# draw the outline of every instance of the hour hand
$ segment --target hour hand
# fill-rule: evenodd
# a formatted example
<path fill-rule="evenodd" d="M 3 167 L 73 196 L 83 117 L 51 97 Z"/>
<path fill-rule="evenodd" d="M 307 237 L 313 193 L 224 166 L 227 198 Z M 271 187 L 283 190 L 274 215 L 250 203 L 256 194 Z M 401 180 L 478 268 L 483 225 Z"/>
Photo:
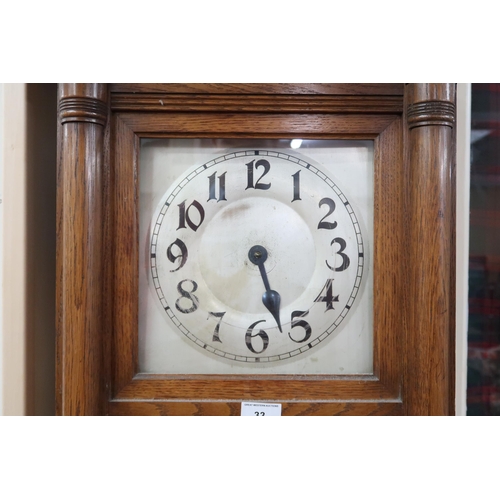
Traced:
<path fill-rule="evenodd" d="M 272 315 L 276 321 L 280 332 L 282 331 L 279 314 L 281 297 L 277 291 L 271 290 L 264 263 L 267 259 L 268 254 L 266 249 L 259 245 L 255 245 L 250 250 L 248 254 L 249 260 L 254 264 L 258 266 L 266 290 L 262 296 L 262 302 Z"/>

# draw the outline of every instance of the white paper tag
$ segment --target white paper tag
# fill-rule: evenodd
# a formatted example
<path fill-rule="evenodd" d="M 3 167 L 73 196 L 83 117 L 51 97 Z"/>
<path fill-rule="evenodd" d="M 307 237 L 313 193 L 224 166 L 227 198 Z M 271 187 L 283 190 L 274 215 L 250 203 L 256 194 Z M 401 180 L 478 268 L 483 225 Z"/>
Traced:
<path fill-rule="evenodd" d="M 241 416 L 281 416 L 281 404 L 269 403 L 247 402 L 242 402 L 241 407 Z"/>

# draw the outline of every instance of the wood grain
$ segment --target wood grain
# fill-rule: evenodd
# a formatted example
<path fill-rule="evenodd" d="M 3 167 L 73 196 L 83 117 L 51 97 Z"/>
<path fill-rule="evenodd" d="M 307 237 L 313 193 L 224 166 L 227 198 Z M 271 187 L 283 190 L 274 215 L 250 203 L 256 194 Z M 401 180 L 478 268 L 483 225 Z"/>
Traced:
<path fill-rule="evenodd" d="M 405 279 L 404 256 L 409 243 L 405 223 L 405 201 L 407 193 L 403 160 L 402 119 L 397 119 L 375 139 L 374 158 L 375 173 L 374 178 L 374 258 L 373 269 L 374 291 L 373 303 L 374 325 L 374 372 L 386 386 L 398 388 L 399 394 L 402 388 L 402 360 L 400 355 L 402 347 L 401 333 L 404 329 L 404 313 Z"/>
<path fill-rule="evenodd" d="M 410 236 L 408 278 L 411 291 L 408 295 L 408 326 L 406 335 L 405 384 L 404 394 L 405 412 L 412 415 L 453 415 L 453 408 L 450 404 L 450 379 L 454 380 L 452 343 L 453 329 L 454 298 L 451 282 L 454 249 L 452 245 L 454 229 L 452 225 L 454 209 L 451 180 L 453 166 L 452 161 L 453 131 L 455 94 L 453 84 L 408 84 L 407 107 L 414 112 L 415 103 L 419 103 L 420 116 L 412 115 L 408 121 L 409 129 L 408 151 L 410 184 L 409 205 L 409 220 Z M 440 107 L 435 102 L 443 102 Z"/>
<path fill-rule="evenodd" d="M 303 375 L 299 377 L 291 375 L 278 377 L 264 376 L 259 377 L 251 376 L 234 377 L 228 376 L 167 376 L 157 375 L 151 376 L 137 375 L 129 384 L 116 394 L 115 399 L 195 399 L 200 398 L 218 400 L 232 399 L 259 400 L 274 400 L 278 399 L 295 400 L 305 400 L 318 399 L 322 400 L 345 399 L 367 400 L 386 399 L 395 399 L 399 397 L 399 385 L 393 388 L 384 386 L 376 377 L 370 376 L 361 377 L 339 376 L 335 377 L 321 376 L 307 376 Z"/>
<path fill-rule="evenodd" d="M 230 138 L 234 137 L 255 138 L 288 138 L 292 137 L 309 138 L 358 138 L 373 139 L 392 123 L 397 115 L 343 114 L 306 114 L 254 113 L 250 114 L 204 113 L 131 113 L 117 113 L 116 117 L 124 122 L 133 132 L 141 137 L 219 137 Z"/>
<path fill-rule="evenodd" d="M 101 124 L 77 119 L 59 124 L 57 248 L 56 292 L 57 296 L 57 329 L 56 412 L 61 415 L 89 415 L 102 413 L 101 341 L 102 337 L 102 248 L 102 180 L 103 128 Z M 74 95 L 105 102 L 107 98 L 105 85 L 59 85 L 59 103 Z"/>
<path fill-rule="evenodd" d="M 131 415 L 136 416 L 240 416 L 241 410 L 241 402 L 210 402 L 202 401 L 176 402 L 154 401 L 124 401 L 112 400 L 110 404 L 110 415 L 119 416 Z M 319 401 L 320 402 L 282 402 L 282 416 L 381 416 L 402 415 L 402 403 L 397 401 L 357 402 L 335 402 L 335 403 Z"/>
<path fill-rule="evenodd" d="M 352 95 L 365 95 L 404 96 L 404 85 L 396 83 L 392 84 L 354 84 L 344 83 L 338 84 L 334 83 L 312 84 L 288 84 L 284 83 L 274 84 L 255 84 L 233 83 L 228 84 L 208 83 L 195 83 L 191 84 L 171 83 L 164 84 L 144 83 L 115 83 L 110 85 L 111 93 L 168 93 L 187 94 L 191 93 L 220 94 L 234 94 L 238 95 L 255 94 L 286 95 L 341 95 L 345 96 Z"/>
<path fill-rule="evenodd" d="M 112 324 L 114 335 L 113 360 L 114 372 L 113 389 L 115 393 L 130 382 L 137 372 L 138 356 L 138 311 L 139 291 L 138 287 L 139 257 L 138 206 L 138 166 L 139 138 L 122 120 L 115 116 L 112 121 L 113 145 L 113 182 L 112 189 L 113 205 L 108 207 L 114 224 L 113 231 L 109 233 L 112 244 L 111 274 L 113 282 L 112 295 L 113 299 Z"/>
<path fill-rule="evenodd" d="M 358 95 L 354 96 L 328 95 L 301 96 L 293 95 L 249 94 L 244 96 L 231 94 L 203 94 L 149 93 L 112 93 L 111 98 L 111 107 L 113 111 L 193 112 L 193 111 L 238 113 L 245 112 L 257 113 L 274 112 L 278 109 L 282 113 L 399 113 L 403 112 L 401 96 L 374 96 Z"/>

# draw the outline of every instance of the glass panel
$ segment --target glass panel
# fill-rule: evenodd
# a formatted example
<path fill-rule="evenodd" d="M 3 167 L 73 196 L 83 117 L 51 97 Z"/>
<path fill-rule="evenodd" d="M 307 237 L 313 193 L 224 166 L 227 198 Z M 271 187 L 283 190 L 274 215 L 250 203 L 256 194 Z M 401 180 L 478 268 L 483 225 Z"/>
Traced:
<path fill-rule="evenodd" d="M 471 177 L 470 200 L 470 230 L 468 354 L 467 415 L 500 415 L 500 84 L 473 84 L 471 98 Z"/>
<path fill-rule="evenodd" d="M 140 169 L 140 258 L 139 369 L 146 373 L 253 374 L 368 374 L 373 372 L 372 265 L 373 257 L 373 141 L 282 140 L 142 139 L 141 144 Z"/>

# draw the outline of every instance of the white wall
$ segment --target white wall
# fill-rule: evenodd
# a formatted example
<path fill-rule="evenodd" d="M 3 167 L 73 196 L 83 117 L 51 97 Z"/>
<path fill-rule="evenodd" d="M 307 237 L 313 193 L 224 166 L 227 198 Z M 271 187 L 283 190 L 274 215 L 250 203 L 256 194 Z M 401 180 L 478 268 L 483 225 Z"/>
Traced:
<path fill-rule="evenodd" d="M 468 298 L 469 245 L 469 212 L 470 178 L 470 140 L 471 118 L 471 84 L 458 84 L 457 89 L 457 209 L 456 216 L 457 220 L 456 279 L 456 296 L 457 300 L 456 309 L 456 415 L 466 415 L 467 363 Z"/>
<path fill-rule="evenodd" d="M 3 415 L 3 337 L 2 333 L 3 317 L 2 315 L 3 305 L 2 293 L 3 289 L 3 264 L 2 266 L 3 258 L 3 133 L 4 111 L 3 100 L 4 88 L 4 84 L 0 82 L 0 415 Z"/>
<path fill-rule="evenodd" d="M 26 143 L 27 139 L 26 122 L 26 108 L 27 104 L 25 84 L 4 84 L 3 89 L 4 104 L 3 115 L 3 188 L 2 208 L 3 214 L 2 235 L 2 276 L 3 300 L 2 327 L 3 354 L 2 359 L 2 394 L 3 400 L 2 411 L 3 415 L 26 415 L 26 348 L 27 336 L 26 291 L 27 277 L 26 254 L 26 203 Z"/>

